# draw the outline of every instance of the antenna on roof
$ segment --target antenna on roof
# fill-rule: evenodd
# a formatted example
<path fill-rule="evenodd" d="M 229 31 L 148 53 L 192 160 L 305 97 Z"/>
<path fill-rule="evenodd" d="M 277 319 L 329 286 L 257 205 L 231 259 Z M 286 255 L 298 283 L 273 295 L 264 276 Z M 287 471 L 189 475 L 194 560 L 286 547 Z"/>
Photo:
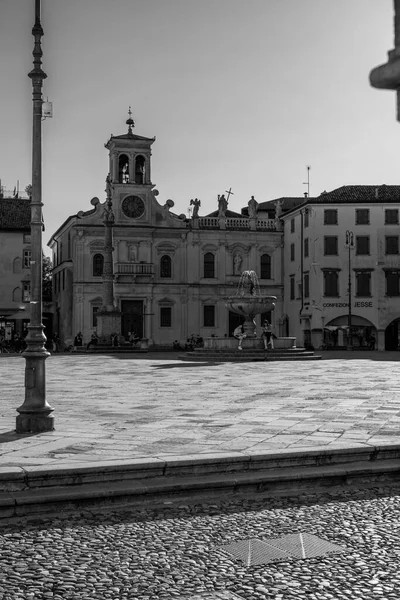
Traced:
<path fill-rule="evenodd" d="M 311 166 L 309 165 L 306 166 L 307 172 L 307 182 L 303 182 L 303 185 L 307 185 L 307 196 L 309 199 L 310 195 L 310 172 Z"/>

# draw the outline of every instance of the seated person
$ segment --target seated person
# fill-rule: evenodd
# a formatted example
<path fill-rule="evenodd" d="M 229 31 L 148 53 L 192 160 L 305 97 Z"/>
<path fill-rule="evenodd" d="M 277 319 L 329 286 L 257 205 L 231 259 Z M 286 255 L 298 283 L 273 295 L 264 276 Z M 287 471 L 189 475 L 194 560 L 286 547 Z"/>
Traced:
<path fill-rule="evenodd" d="M 80 332 L 78 332 L 74 339 L 74 346 L 79 347 L 83 346 L 83 340 L 82 333 Z"/>
<path fill-rule="evenodd" d="M 87 345 L 87 350 L 92 346 L 97 346 L 99 338 L 98 337 L 97 331 L 96 330 L 92 333 L 91 338 L 91 339 Z"/>
<path fill-rule="evenodd" d="M 243 325 L 240 325 L 234 330 L 233 335 L 235 338 L 239 339 L 239 344 L 238 349 L 242 350 L 242 340 L 248 336 L 244 333 Z"/>

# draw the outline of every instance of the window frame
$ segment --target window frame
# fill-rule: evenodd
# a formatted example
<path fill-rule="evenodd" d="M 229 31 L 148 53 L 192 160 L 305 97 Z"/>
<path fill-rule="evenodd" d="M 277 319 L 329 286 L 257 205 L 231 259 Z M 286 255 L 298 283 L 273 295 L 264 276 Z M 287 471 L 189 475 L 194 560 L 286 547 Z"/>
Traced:
<path fill-rule="evenodd" d="M 102 276 L 104 272 L 104 255 L 101 253 L 97 252 L 93 255 L 92 260 L 92 276 L 95 277 L 102 277 Z M 101 271 L 100 273 L 99 265 L 96 265 L 95 261 L 99 263 L 99 257 L 101 257 L 102 258 L 101 263 Z"/>
<path fill-rule="evenodd" d="M 355 209 L 355 225 L 369 225 L 370 223 L 370 209 L 366 208 L 357 208 L 359 209 Z M 359 217 L 362 215 L 366 216 L 366 220 L 362 220 L 364 219 Z"/>
<path fill-rule="evenodd" d="M 309 238 L 307 237 L 305 238 L 304 239 L 304 258 L 308 258 L 309 256 Z"/>
<path fill-rule="evenodd" d="M 385 270 L 385 296 L 390 297 L 400 297 L 400 271 L 393 269 Z M 394 288 L 394 294 L 392 292 Z"/>
<path fill-rule="evenodd" d="M 215 279 L 216 275 L 215 274 L 215 254 L 212 252 L 206 252 L 203 257 L 203 277 L 207 279 Z M 210 259 L 207 262 L 207 257 L 208 257 L 212 256 L 212 263 Z"/>
<path fill-rule="evenodd" d="M 295 244 L 293 243 L 291 243 L 290 248 L 290 261 L 293 262 L 295 261 Z"/>
<path fill-rule="evenodd" d="M 387 225 L 399 225 L 399 210 L 397 209 L 385 209 L 385 220 L 384 224 Z M 391 214 L 395 215 L 395 219 L 394 221 L 390 221 L 388 218 L 388 215 Z"/>
<path fill-rule="evenodd" d="M 272 277 L 271 263 L 272 263 L 271 257 L 272 256 L 267 253 L 265 253 L 260 256 L 260 279 L 271 279 Z M 268 261 L 264 260 L 263 261 L 264 257 L 268 257 Z"/>
<path fill-rule="evenodd" d="M 172 278 L 172 260 L 170 256 L 166 254 L 165 254 L 161 256 L 160 261 L 160 278 Z M 166 270 L 166 265 L 168 265 L 168 267 Z"/>
<path fill-rule="evenodd" d="M 159 309 L 160 324 L 160 328 L 172 328 L 172 307 L 170 306 L 160 306 Z"/>
<path fill-rule="evenodd" d="M 371 297 L 371 271 L 363 271 L 355 271 L 356 280 L 355 291 L 355 297 Z M 362 278 L 365 277 L 368 284 L 366 285 L 367 291 L 365 294 L 365 289 L 359 289 L 363 287 L 364 283 L 362 283 Z"/>
<path fill-rule="evenodd" d="M 368 235 L 362 235 L 358 236 L 355 236 L 355 252 L 356 256 L 369 256 L 370 254 L 370 236 Z M 360 252 L 360 240 L 366 240 L 367 242 L 367 247 L 368 247 L 366 252 Z"/>
<path fill-rule="evenodd" d="M 331 226 L 337 226 L 338 224 L 338 209 L 324 209 L 324 225 Z M 332 216 L 333 217 L 335 222 L 329 222 L 328 215 Z"/>
<path fill-rule="evenodd" d="M 216 322 L 215 318 L 216 314 L 215 308 L 216 308 L 214 304 L 204 304 L 203 307 L 203 326 L 206 327 L 214 327 L 216 326 Z"/>
<path fill-rule="evenodd" d="M 29 268 L 31 267 L 32 253 L 31 249 L 24 249 L 23 252 L 23 268 Z"/>
<path fill-rule="evenodd" d="M 394 255 L 398 255 L 399 253 L 399 236 L 397 235 L 392 235 L 390 236 L 385 236 L 385 255 L 387 256 Z M 396 240 L 397 250 L 396 252 L 388 252 L 389 248 L 389 240 Z"/>
<path fill-rule="evenodd" d="M 339 278 L 338 271 L 332 270 L 323 270 L 324 292 L 324 297 L 328 298 L 333 297 L 335 298 L 340 296 L 339 289 Z M 327 288 L 332 285 L 332 290 Z M 332 277 L 331 282 L 328 278 Z M 333 286 L 333 281 L 335 283 Z"/>
<path fill-rule="evenodd" d="M 338 236 L 328 235 L 329 236 L 324 236 L 324 256 L 338 256 Z M 327 249 L 328 240 L 335 240 L 336 251 L 334 252 L 327 252 L 328 248 Z"/>

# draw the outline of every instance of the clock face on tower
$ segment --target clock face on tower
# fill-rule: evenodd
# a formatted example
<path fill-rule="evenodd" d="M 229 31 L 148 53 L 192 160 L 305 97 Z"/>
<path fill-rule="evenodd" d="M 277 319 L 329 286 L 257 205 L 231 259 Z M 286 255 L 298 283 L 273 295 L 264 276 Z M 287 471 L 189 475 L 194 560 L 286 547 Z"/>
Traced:
<path fill-rule="evenodd" d="M 122 203 L 122 210 L 125 215 L 130 218 L 138 218 L 143 215 L 145 210 L 145 206 L 144 202 L 140 197 L 131 195 L 125 198 Z"/>

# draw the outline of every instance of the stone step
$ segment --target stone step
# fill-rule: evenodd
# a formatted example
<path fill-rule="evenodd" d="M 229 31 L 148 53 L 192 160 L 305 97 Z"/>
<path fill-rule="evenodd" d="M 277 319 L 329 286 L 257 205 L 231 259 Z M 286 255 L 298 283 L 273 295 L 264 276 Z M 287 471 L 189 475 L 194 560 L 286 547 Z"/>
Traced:
<path fill-rule="evenodd" d="M 189 361 L 228 362 L 236 362 L 273 361 L 313 360 L 320 360 L 322 357 L 304 349 L 294 349 L 275 351 L 251 350 L 211 350 L 199 349 L 193 352 L 188 352 L 183 355 L 179 355 L 179 359 Z"/>

